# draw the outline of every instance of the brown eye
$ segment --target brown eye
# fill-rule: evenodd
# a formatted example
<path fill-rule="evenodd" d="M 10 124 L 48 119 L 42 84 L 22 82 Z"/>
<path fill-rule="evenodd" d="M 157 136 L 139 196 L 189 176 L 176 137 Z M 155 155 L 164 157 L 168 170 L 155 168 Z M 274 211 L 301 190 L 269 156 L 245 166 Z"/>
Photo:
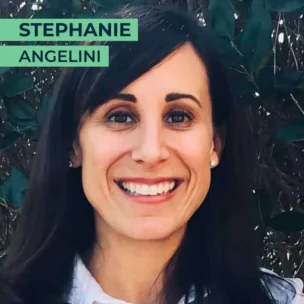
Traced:
<path fill-rule="evenodd" d="M 112 123 L 124 124 L 128 124 L 132 122 L 133 120 L 133 119 L 129 113 L 125 111 L 114 111 L 116 112 L 112 112 L 107 118 L 107 122 Z"/>
<path fill-rule="evenodd" d="M 172 124 L 180 124 L 192 122 L 193 118 L 191 114 L 184 110 L 175 110 L 171 112 L 169 118 L 170 116 L 169 123 Z"/>

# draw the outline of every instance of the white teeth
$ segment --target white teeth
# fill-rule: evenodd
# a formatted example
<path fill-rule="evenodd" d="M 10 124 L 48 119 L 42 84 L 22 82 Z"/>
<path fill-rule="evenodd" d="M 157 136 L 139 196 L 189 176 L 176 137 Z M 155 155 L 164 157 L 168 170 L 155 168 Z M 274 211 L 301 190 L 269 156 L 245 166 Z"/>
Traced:
<path fill-rule="evenodd" d="M 174 188 L 175 184 L 175 182 L 173 180 L 170 184 L 169 188 L 170 190 Z"/>
<path fill-rule="evenodd" d="M 156 184 L 149 186 L 150 185 L 140 184 L 128 183 L 122 182 L 121 184 L 123 188 L 136 195 L 154 195 L 165 194 L 167 193 L 174 188 L 175 184 L 175 180 L 171 182 L 167 182 Z"/>
<path fill-rule="evenodd" d="M 141 194 L 146 195 L 148 195 L 150 191 L 149 190 L 149 186 L 147 185 L 143 185 L 141 188 Z"/>
<path fill-rule="evenodd" d="M 135 192 L 135 188 L 136 188 L 134 184 L 130 184 L 129 187 L 129 188 L 131 192 Z"/>
<path fill-rule="evenodd" d="M 137 184 L 134 191 L 133 192 L 139 193 L 141 190 L 141 186 Z M 128 188 L 127 187 L 127 189 L 128 189 Z"/>
<path fill-rule="evenodd" d="M 152 195 L 156 195 L 158 190 L 158 189 L 157 185 L 153 185 L 150 187 L 150 191 L 149 194 Z"/>

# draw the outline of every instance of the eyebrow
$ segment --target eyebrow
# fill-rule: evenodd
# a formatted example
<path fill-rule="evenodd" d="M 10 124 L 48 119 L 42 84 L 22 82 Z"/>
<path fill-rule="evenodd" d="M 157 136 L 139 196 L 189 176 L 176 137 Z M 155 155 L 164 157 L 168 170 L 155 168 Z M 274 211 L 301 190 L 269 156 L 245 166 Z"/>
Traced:
<path fill-rule="evenodd" d="M 166 95 L 165 100 L 167 102 L 176 101 L 174 100 L 183 99 L 190 99 L 194 101 L 201 109 L 202 107 L 202 106 L 198 99 L 194 96 L 190 94 L 178 93 L 170 93 Z M 125 93 L 118 93 L 111 97 L 113 98 L 110 99 L 118 99 L 134 103 L 138 102 L 135 96 L 136 95 Z"/>

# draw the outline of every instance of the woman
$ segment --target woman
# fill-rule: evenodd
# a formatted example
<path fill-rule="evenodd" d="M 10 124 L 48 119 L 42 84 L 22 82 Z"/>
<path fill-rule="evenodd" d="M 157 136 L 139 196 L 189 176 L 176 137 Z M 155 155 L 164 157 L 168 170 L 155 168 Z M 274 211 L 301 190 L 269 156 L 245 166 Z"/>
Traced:
<path fill-rule="evenodd" d="M 139 41 L 110 43 L 110 68 L 89 68 L 65 69 L 57 84 L 38 146 L 24 207 L 24 211 L 2 272 L 1 303 L 28 303 L 114 304 L 131 303 L 135 304 L 166 303 L 256 303 L 303 303 L 301 280 L 285 280 L 268 271 L 258 269 L 251 231 L 249 205 L 252 196 L 254 169 L 254 149 L 247 140 L 249 127 L 244 115 L 233 101 L 225 76 L 225 72 L 206 32 L 190 17 L 170 9 L 144 6 L 130 6 L 107 17 L 139 19 Z"/>

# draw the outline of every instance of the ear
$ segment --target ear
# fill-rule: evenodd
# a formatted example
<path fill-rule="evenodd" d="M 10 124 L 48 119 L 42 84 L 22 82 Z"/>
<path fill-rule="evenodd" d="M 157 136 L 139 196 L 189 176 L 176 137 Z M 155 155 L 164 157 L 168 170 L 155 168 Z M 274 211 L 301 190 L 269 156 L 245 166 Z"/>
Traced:
<path fill-rule="evenodd" d="M 74 169 L 75 168 L 80 167 L 82 164 L 82 157 L 81 148 L 78 140 L 74 140 L 73 144 L 73 148 L 71 152 L 70 153 L 70 160 L 72 161 Z"/>
<path fill-rule="evenodd" d="M 214 133 L 213 140 L 212 150 L 211 153 L 211 157 L 210 161 L 214 161 L 217 166 L 219 163 L 224 149 L 226 136 L 226 125 L 224 125 L 221 127 L 216 129 Z"/>

